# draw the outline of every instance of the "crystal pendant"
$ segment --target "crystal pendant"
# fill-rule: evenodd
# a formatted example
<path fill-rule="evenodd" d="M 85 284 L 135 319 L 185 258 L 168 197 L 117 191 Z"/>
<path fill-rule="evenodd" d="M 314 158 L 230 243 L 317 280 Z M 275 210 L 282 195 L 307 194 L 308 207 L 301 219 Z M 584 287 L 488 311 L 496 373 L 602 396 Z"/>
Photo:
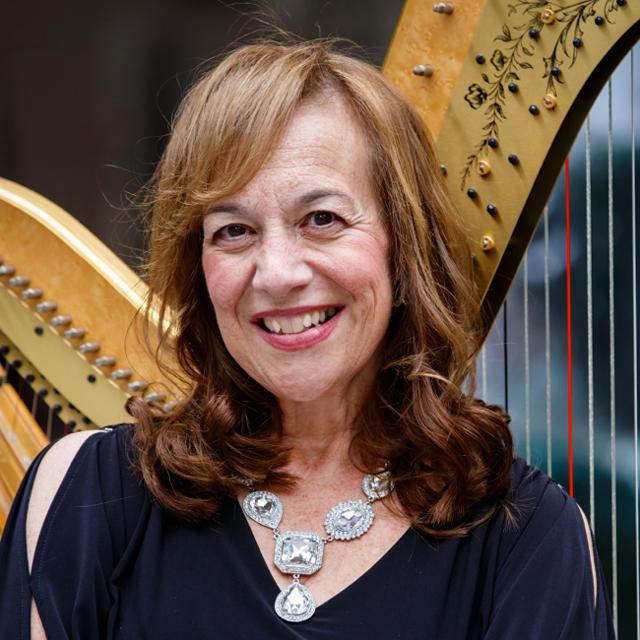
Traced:
<path fill-rule="evenodd" d="M 256 491 L 247 495 L 243 502 L 243 509 L 246 515 L 258 523 L 273 529 L 277 528 L 282 518 L 283 510 L 282 504 L 277 495 L 267 491 Z"/>
<path fill-rule="evenodd" d="M 315 601 L 310 591 L 303 585 L 296 581 L 281 591 L 276 599 L 274 607 L 276 612 L 280 617 L 289 622 L 302 622 L 310 618 L 314 613 L 316 609 Z"/>
<path fill-rule="evenodd" d="M 393 482 L 392 482 L 389 471 L 382 471 L 382 473 L 365 475 L 362 481 L 362 489 L 366 496 L 372 500 L 382 499 L 391 493 L 393 489 Z"/>
<path fill-rule="evenodd" d="M 350 540 L 360 537 L 369 530 L 374 518 L 374 513 L 370 504 L 361 500 L 355 500 L 342 502 L 333 507 L 328 513 L 325 519 L 324 525 L 328 534 L 337 540 Z"/>
<path fill-rule="evenodd" d="M 319 570 L 322 564 L 324 545 L 323 538 L 312 532 L 287 531 L 277 536 L 274 560 L 275 565 L 284 573 L 308 575 L 312 574 Z"/>

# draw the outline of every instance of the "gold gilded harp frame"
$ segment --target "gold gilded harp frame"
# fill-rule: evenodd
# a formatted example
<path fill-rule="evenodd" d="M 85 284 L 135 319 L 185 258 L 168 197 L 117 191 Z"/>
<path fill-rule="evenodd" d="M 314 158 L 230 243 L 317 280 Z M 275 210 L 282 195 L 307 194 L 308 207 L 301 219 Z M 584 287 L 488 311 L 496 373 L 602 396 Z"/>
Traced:
<path fill-rule="evenodd" d="M 594 100 L 622 58 L 640 38 L 640 3 L 636 0 L 461 0 L 435 3 L 422 0 L 407 0 L 386 58 L 383 73 L 404 92 L 420 112 L 436 140 L 444 175 L 457 208 L 467 223 L 478 287 L 483 294 L 487 333 L 502 306 L 570 148 Z M 92 428 L 122 419 L 125 399 L 135 394 L 163 408 L 177 396 L 139 344 L 136 313 L 145 295 L 145 285 L 103 245 L 54 204 L 23 187 L 0 179 L 0 358 L 2 385 L 0 397 L 0 528 L 24 468 L 48 439 L 78 428 Z M 635 547 L 636 584 L 621 587 L 635 589 L 637 630 L 639 635 L 637 523 Z M 48 261 L 36 260 L 46 246 Z"/>

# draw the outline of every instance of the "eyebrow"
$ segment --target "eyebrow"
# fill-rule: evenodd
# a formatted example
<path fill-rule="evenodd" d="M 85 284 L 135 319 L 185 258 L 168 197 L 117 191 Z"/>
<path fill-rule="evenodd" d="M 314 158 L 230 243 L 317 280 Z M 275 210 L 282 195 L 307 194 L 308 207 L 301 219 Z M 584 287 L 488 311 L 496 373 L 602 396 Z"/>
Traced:
<path fill-rule="evenodd" d="M 295 200 L 294 205 L 298 206 L 311 204 L 315 201 L 329 197 L 337 197 L 348 201 L 352 204 L 353 200 L 347 193 L 337 190 L 319 188 L 312 190 L 301 195 Z M 243 206 L 234 202 L 223 202 L 218 204 L 213 205 L 206 210 L 206 215 L 218 213 L 247 214 L 247 209 Z"/>

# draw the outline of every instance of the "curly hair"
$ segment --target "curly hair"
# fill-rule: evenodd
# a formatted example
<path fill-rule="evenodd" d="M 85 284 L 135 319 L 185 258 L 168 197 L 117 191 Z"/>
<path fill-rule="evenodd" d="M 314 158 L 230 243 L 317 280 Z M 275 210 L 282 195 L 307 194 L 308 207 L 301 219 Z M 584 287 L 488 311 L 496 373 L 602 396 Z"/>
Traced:
<path fill-rule="evenodd" d="M 364 472 L 375 471 L 384 460 L 394 478 L 400 509 L 418 531 L 440 537 L 463 535 L 504 507 L 509 511 L 513 443 L 505 411 L 475 398 L 475 358 L 481 343 L 479 296 L 473 283 L 471 258 L 464 226 L 448 199 L 430 137 L 419 115 L 374 66 L 340 51 L 334 42 L 315 41 L 289 44 L 264 42 L 238 47 L 192 86 L 173 119 L 171 136 L 145 197 L 150 223 L 147 275 L 150 293 L 146 313 L 159 319 L 158 363 L 180 380 L 186 397 L 168 415 L 135 401 L 129 407 L 138 424 L 134 438 L 139 453 L 137 462 L 148 489 L 160 505 L 182 519 L 197 523 L 213 516 L 224 498 L 237 494 L 243 478 L 278 487 L 291 486 L 297 479 L 284 471 L 289 453 L 280 443 L 281 419 L 277 399 L 248 376 L 229 355 L 216 323 L 201 267 L 202 222 L 206 206 L 243 188 L 266 162 L 299 105 L 328 91 L 338 91 L 361 124 L 370 148 L 370 170 L 390 243 L 389 266 L 396 303 L 384 341 L 382 363 L 373 393 L 355 426 L 350 451 L 352 462 Z"/>

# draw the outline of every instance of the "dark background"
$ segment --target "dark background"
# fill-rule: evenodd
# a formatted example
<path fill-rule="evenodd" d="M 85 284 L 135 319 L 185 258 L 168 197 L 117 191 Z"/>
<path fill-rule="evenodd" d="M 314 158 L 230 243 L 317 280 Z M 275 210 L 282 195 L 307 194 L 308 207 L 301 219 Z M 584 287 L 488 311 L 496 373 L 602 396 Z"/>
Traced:
<path fill-rule="evenodd" d="M 3 34 L 0 43 L 0 175 L 37 191 L 70 212 L 132 266 L 136 266 L 142 241 L 141 225 L 130 198 L 149 177 L 162 150 L 172 113 L 199 65 L 264 29 L 265 20 L 302 37 L 337 36 L 353 40 L 371 61 L 381 65 L 402 8 L 403 0 L 272 0 L 264 3 L 224 2 L 217 0 L 171 0 L 98 3 L 73 1 L 61 2 L 12 2 L 3 7 Z"/>

